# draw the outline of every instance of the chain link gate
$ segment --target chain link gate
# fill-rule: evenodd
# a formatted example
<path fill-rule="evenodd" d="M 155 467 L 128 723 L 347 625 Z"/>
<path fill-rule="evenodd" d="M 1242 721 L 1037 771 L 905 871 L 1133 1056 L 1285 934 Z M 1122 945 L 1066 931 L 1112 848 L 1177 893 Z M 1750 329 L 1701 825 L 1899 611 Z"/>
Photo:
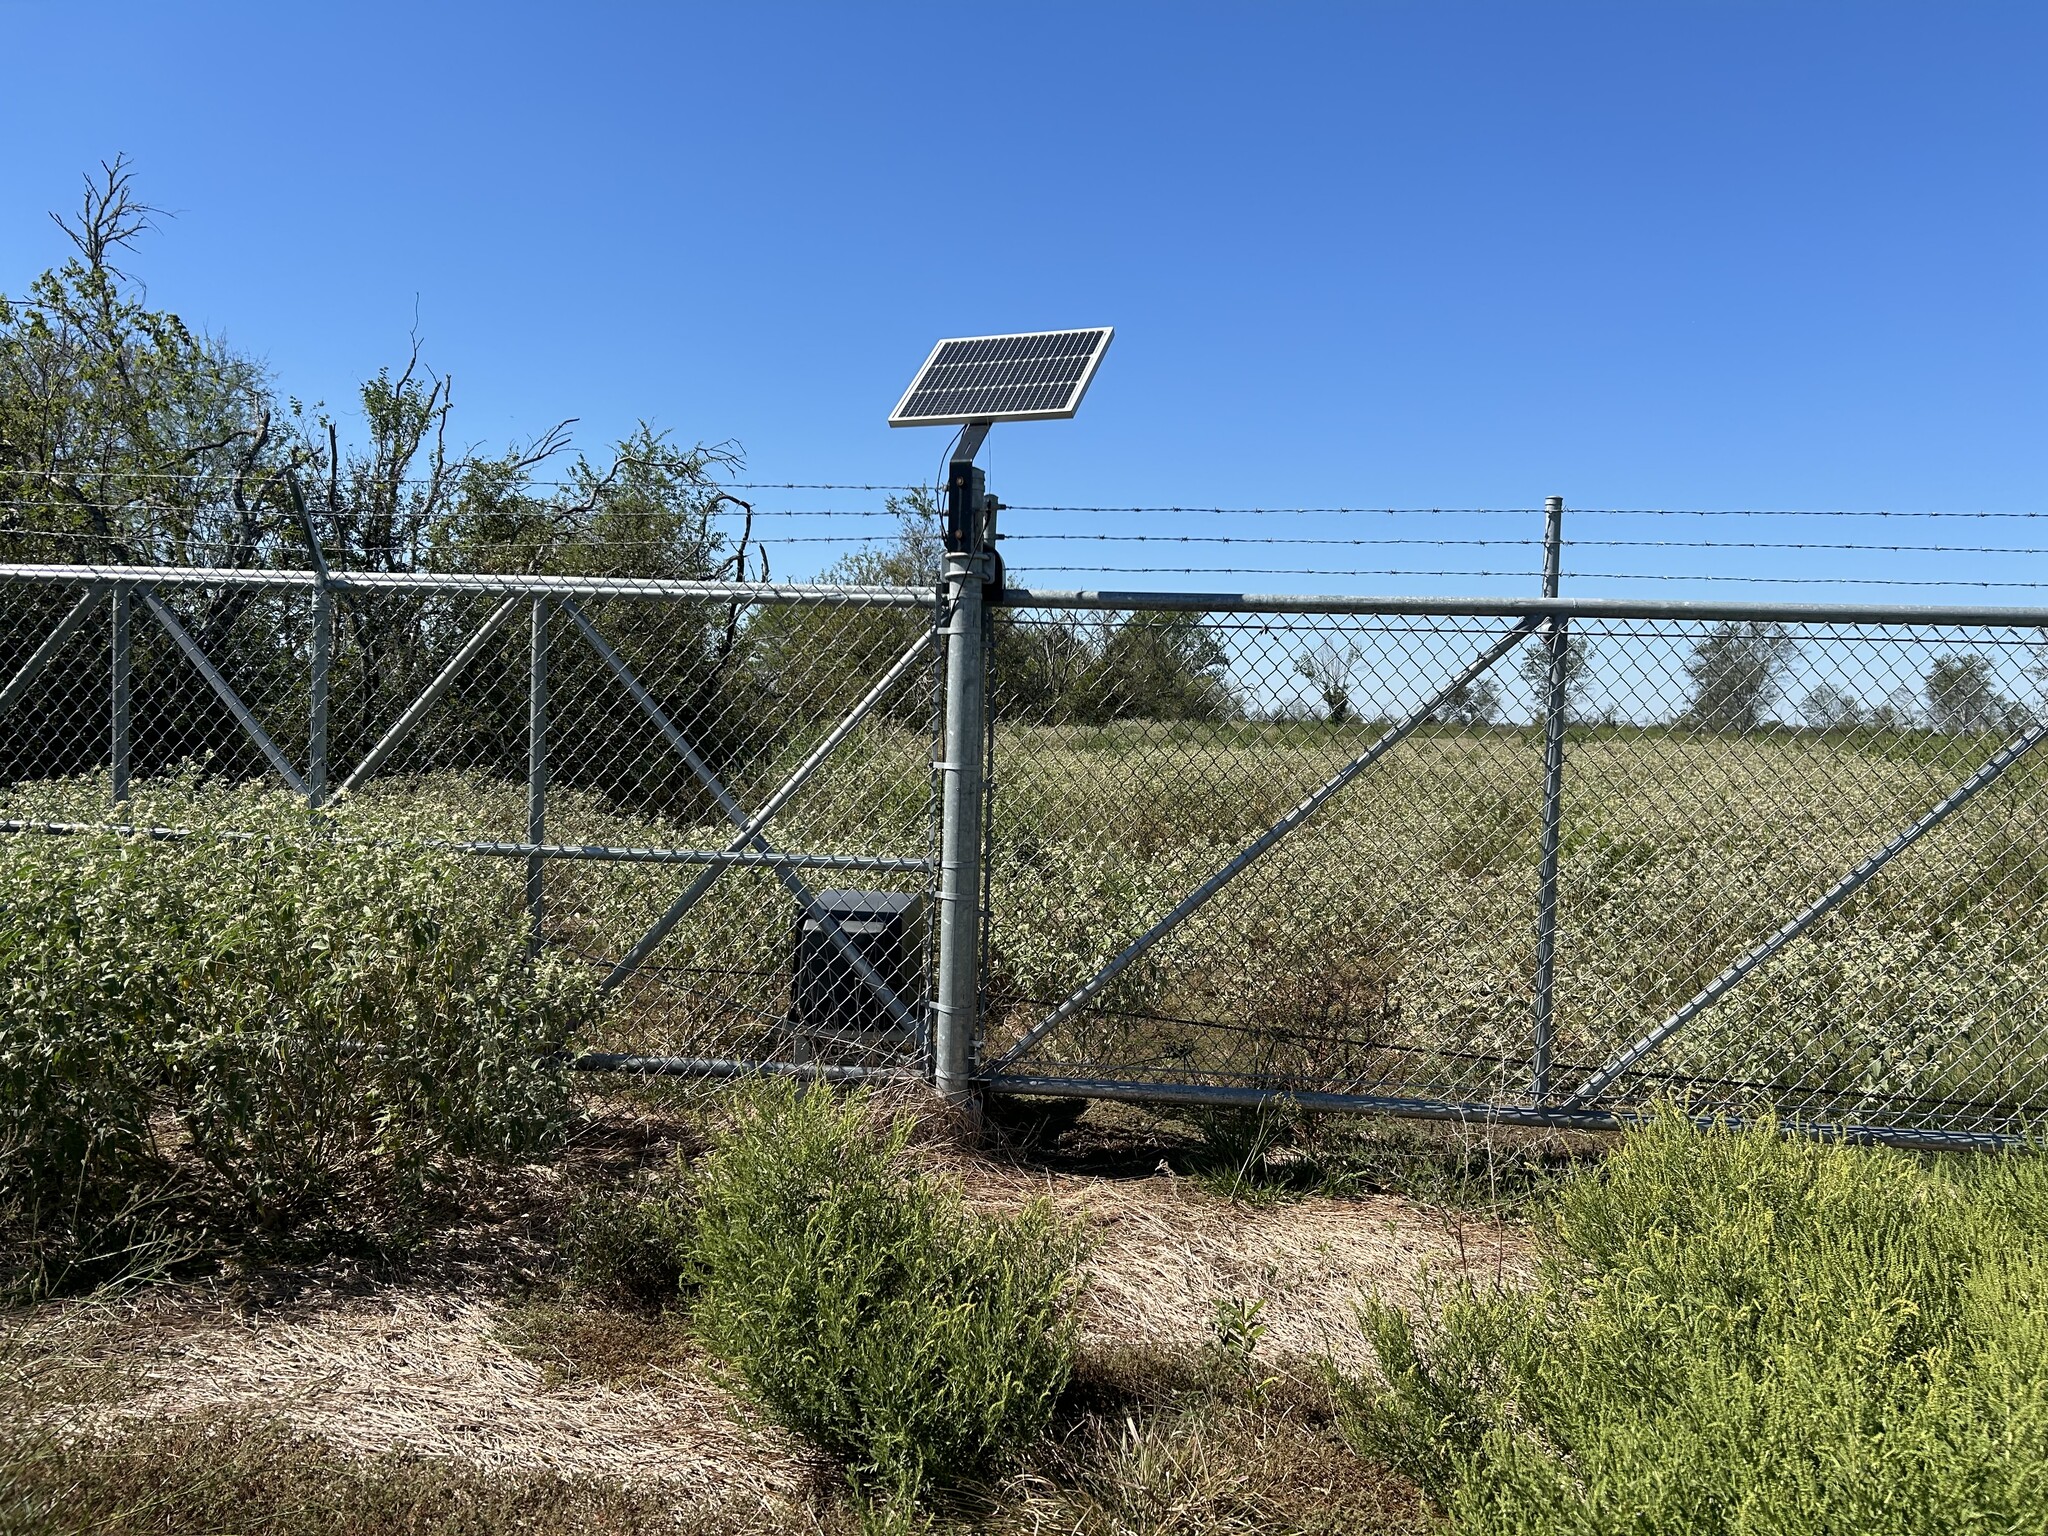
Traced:
<path fill-rule="evenodd" d="M 1837 1134 L 1969 1146 L 2031 1135 L 2048 1103 L 2048 834 L 2043 825 L 2044 611 L 1495 599 L 1459 602 L 1002 591 L 977 551 L 955 551 L 946 591 L 835 585 L 57 566 L 0 570 L 0 831 L 59 833 L 114 825 L 157 838 L 226 825 L 259 789 L 323 807 L 340 835 L 414 840 L 461 854 L 541 942 L 590 966 L 612 1000 L 587 1065 L 675 1073 L 936 1071 L 989 1092 L 1327 1106 L 1558 1125 L 1607 1125 L 1668 1097 L 1703 1115 L 1772 1113 Z M 942 730 L 947 654 L 987 664 L 986 717 L 972 699 Z M 971 1002 L 948 1013 L 935 985 L 947 909 L 986 919 L 956 932 L 954 980 Z M 941 788 L 982 820 L 982 837 L 943 842 Z M 822 1012 L 798 994 L 807 955 L 841 990 Z"/>
<path fill-rule="evenodd" d="M 1825 1133 L 1917 1143 L 1990 1145 L 2030 1134 L 2048 1105 L 2048 866 L 2040 611 L 1534 600 L 1460 603 L 1009 591 L 995 625 L 984 1081 L 995 1092 L 1360 1109 L 1565 1126 L 1606 1126 L 1668 1098 L 1703 1116 L 1773 1114 Z"/>
<path fill-rule="evenodd" d="M 783 1069 L 836 1077 L 920 1067 L 926 1059 L 927 974 L 937 817 L 933 767 L 941 659 L 934 592 L 880 587 L 479 576 L 16 566 L 0 572 L 0 831 L 60 833 L 110 827 L 175 838 L 198 820 L 229 829 L 250 794 L 269 791 L 333 809 L 336 835 L 408 839 L 468 857 L 543 943 L 593 966 L 611 1003 L 584 1068 L 708 1075 Z"/>

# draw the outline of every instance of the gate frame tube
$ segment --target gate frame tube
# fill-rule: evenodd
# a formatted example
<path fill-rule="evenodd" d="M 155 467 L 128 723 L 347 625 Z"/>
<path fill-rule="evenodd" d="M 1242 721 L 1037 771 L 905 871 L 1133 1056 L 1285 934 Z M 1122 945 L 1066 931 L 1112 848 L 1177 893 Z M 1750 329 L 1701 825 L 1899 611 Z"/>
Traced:
<path fill-rule="evenodd" d="M 562 597 L 559 604 L 592 649 L 717 802 L 722 812 L 737 826 L 747 825 L 746 813 L 651 694 L 570 597 Z M 883 1006 L 893 1023 L 922 1046 L 926 1045 L 925 1021 L 912 1012 L 850 937 L 818 902 L 815 894 L 791 869 L 769 864 L 772 875 L 798 900 L 824 937 Z M 757 830 L 750 839 L 756 851 L 772 856 L 777 852 Z"/>
<path fill-rule="evenodd" d="M 171 611 L 153 591 L 144 588 L 140 594 L 147 608 L 210 687 L 228 708 L 243 730 L 294 794 L 303 800 L 308 797 L 307 785 L 246 705 Z"/>
<path fill-rule="evenodd" d="M 0 690 L 0 713 L 11 707 L 45 669 L 89 615 L 92 608 L 107 589 L 107 583 L 92 582 L 72 607 Z"/>
<path fill-rule="evenodd" d="M 891 668 L 774 791 L 722 851 L 729 856 L 741 852 L 908 671 L 932 642 L 932 631 L 926 628 Z M 632 976 L 672 930 L 706 894 L 725 867 L 739 860 L 716 861 L 675 900 L 600 983 L 600 992 L 612 990 Z M 861 865 L 840 867 L 885 867 L 871 860 Z M 919 860 L 915 867 L 929 868 L 929 860 Z"/>

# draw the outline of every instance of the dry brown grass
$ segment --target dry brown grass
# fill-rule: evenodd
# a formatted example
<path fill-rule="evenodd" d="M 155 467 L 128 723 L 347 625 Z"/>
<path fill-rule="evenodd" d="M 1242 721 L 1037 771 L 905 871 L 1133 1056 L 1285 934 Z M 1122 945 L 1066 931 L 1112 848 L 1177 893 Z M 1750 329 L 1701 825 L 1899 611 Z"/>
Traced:
<path fill-rule="evenodd" d="M 1045 1196 L 1094 1235 L 1084 1302 L 1084 1341 L 1093 1346 L 1189 1348 L 1211 1339 L 1217 1299 L 1264 1300 L 1265 1351 L 1275 1358 L 1329 1356 L 1348 1364 L 1360 1359 L 1361 1341 L 1351 1319 L 1354 1302 L 1365 1293 L 1412 1301 L 1432 1275 L 1520 1283 L 1527 1274 L 1528 1248 L 1521 1230 L 1498 1217 L 1454 1209 L 1430 1209 L 1393 1195 L 1335 1199 L 1311 1197 L 1270 1206 L 1251 1206 L 1217 1198 L 1194 1181 L 1165 1171 L 1143 1179 L 1100 1179 L 963 1158 L 951 1163 L 974 1203 L 1010 1209 L 1036 1194 Z"/>
<path fill-rule="evenodd" d="M 142 1423 L 224 1415 L 274 1422 L 344 1453 L 423 1455 L 489 1472 L 594 1479 L 626 1488 L 680 1482 L 719 1488 L 730 1503 L 767 1515 L 796 1507 L 816 1482 L 817 1463 L 784 1434 L 754 1421 L 686 1355 L 644 1360 L 637 1382 L 615 1385 L 601 1372 L 551 1370 L 517 1345 L 504 1302 L 400 1291 L 370 1298 L 249 1315 L 151 1316 L 148 1310 L 53 1320 L 31 1334 L 30 1347 L 79 1362 L 97 1360 L 123 1379 L 119 1394 L 83 1403 L 62 1420 L 65 1430 L 99 1434 Z"/>
<path fill-rule="evenodd" d="M 353 1453 L 289 1426 L 244 1415 L 202 1412 L 108 1426 L 102 1433 L 7 1447 L 0 1489 L 0 1530 L 27 1536 L 182 1536 L 204 1532 L 273 1532 L 299 1536 L 385 1536 L 431 1532 L 451 1536 L 551 1536 L 598 1531 L 634 1536 L 751 1536 L 766 1530 L 832 1532 L 844 1523 L 825 1511 L 796 1507 L 765 1521 L 758 1511 L 730 1501 L 721 1485 L 630 1485 L 589 1475 L 509 1472 L 419 1453 Z"/>
<path fill-rule="evenodd" d="M 1080 1536 L 1167 1536 L 1171 1533 L 1199 1533 L 1203 1536 L 1360 1536 L 1427 1529 L 1432 1521 L 1411 1484 L 1353 1456 L 1325 1426 L 1232 1406 L 1200 1405 L 1140 1414 L 1092 1416 L 1075 1423 L 1030 1466 L 1007 1481 L 980 1522 L 991 1533 L 1073 1532 Z"/>
<path fill-rule="evenodd" d="M 205 1290 L 140 1292 L 117 1304 L 47 1306 L 29 1317 L 17 1348 L 49 1382 L 39 1420 L 65 1443 L 70 1472 L 129 1487 L 215 1445 L 229 1485 L 286 1462 L 305 1470 L 290 1498 L 315 1499 L 321 1487 L 387 1513 L 390 1529 L 573 1529 L 765 1531 L 843 1526 L 840 1474 L 730 1396 L 674 1316 L 624 1310 L 557 1291 L 547 1277 L 546 1232 L 575 1190 L 625 1180 L 652 1162 L 695 1147 L 721 1112 L 716 1098 L 615 1103 L 599 1114 L 560 1166 L 507 1185 L 435 1241 L 396 1283 L 326 1270 Z M 1080 1369 L 1053 1440 L 979 1504 L 946 1513 L 973 1529 L 1085 1533 L 1412 1530 L 1418 1517 L 1413 1489 L 1345 1452 L 1333 1431 L 1317 1362 L 1362 1363 L 1352 1307 L 1360 1293 L 1415 1299 L 1434 1277 L 1461 1275 L 1518 1283 L 1529 1261 L 1519 1230 L 1495 1214 L 1380 1195 L 1248 1205 L 1221 1198 L 1140 1144 L 1118 1145 L 1116 1177 L 972 1151 L 968 1130 L 906 1086 L 878 1109 L 925 1116 L 910 1154 L 925 1168 L 959 1180 L 972 1204 L 1002 1210 L 1042 1195 L 1093 1234 Z M 1217 1303 L 1263 1301 L 1252 1371 L 1269 1385 L 1257 1393 L 1218 1363 Z M 113 1522 L 111 1530 L 197 1530 L 202 1524 Z M 360 1490 L 367 1477 L 395 1489 L 383 1505 Z M 289 1518 L 287 1498 L 273 1528 L 328 1529 Z"/>

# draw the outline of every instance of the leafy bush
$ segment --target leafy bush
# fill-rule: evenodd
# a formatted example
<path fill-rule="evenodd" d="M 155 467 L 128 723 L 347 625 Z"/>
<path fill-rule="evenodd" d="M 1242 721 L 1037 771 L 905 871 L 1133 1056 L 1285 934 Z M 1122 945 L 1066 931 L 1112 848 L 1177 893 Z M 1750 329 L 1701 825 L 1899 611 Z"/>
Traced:
<path fill-rule="evenodd" d="M 969 1214 L 953 1191 L 901 1168 L 909 1124 L 877 1130 L 866 1098 L 772 1083 L 744 1101 L 735 1127 L 700 1169 L 696 1316 L 700 1333 L 779 1419 L 846 1461 L 857 1483 L 878 1482 L 894 1502 L 986 1467 L 1041 1433 L 1070 1373 L 1075 1334 L 1070 1305 L 1079 1257 L 1075 1239 L 1041 1203 L 1007 1219 Z"/>
<path fill-rule="evenodd" d="M 339 1196 L 366 1188 L 413 1189 L 452 1158 L 516 1158 L 549 1143 L 567 1117 L 567 1082 L 559 1049 L 590 1010 L 588 982 L 551 959 L 528 963 L 515 908 L 504 893 L 453 856 L 336 836 L 294 804 L 241 799 L 234 813 L 245 834 L 160 841 L 28 833 L 0 839 L 0 1099 L 7 1111 L 0 1151 L 0 1218 L 11 1230 L 15 1282 L 38 1286 L 117 1271 L 179 1228 L 196 1242 L 195 1223 L 284 1231 Z"/>
<path fill-rule="evenodd" d="M 675 1299 L 689 1264 L 695 1236 L 695 1216 L 680 1186 L 680 1162 L 661 1176 L 623 1190 L 604 1190 L 589 1194 L 571 1208 L 560 1245 L 569 1265 L 571 1282 L 589 1292 L 610 1292 L 646 1305 Z"/>
<path fill-rule="evenodd" d="M 1408 1471 L 1470 1532 L 1892 1532 L 2041 1529 L 2048 1518 L 2048 1170 L 2033 1157 L 1925 1164 L 1903 1154 L 1781 1140 L 1770 1129 L 1700 1135 L 1674 1116 L 1630 1136 L 1601 1174 L 1579 1174 L 1561 1185 L 1545 1233 L 1541 1282 L 1528 1297 L 1462 1292 L 1425 1331 L 1383 1307 L 1365 1316 L 1384 1380 L 1343 1389 L 1345 1432 L 1356 1448 Z"/>

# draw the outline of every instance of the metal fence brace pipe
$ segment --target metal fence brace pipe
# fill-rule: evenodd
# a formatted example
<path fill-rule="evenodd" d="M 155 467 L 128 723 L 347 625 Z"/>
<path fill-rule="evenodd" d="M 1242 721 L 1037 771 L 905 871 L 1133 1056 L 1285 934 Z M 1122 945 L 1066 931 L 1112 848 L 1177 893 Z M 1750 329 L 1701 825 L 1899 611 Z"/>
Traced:
<path fill-rule="evenodd" d="M 881 871 L 905 873 L 927 873 L 933 866 L 929 859 L 882 856 L 781 853 L 762 854 L 751 850 L 637 848 L 602 845 L 552 844 L 427 839 L 415 846 L 491 857 L 561 859 L 592 862 L 642 863 L 735 867 Z"/>
<path fill-rule="evenodd" d="M 329 586 L 331 575 L 296 474 L 287 476 L 287 484 L 307 546 L 315 578 L 312 615 L 310 678 L 308 800 L 316 810 L 326 802 L 329 765 L 329 696 L 332 648 L 333 602 Z"/>
<path fill-rule="evenodd" d="M 333 572 L 328 579 L 329 589 L 339 592 L 483 593 L 521 596 L 554 595 L 686 601 L 743 601 L 766 604 L 804 602 L 861 607 L 935 608 L 939 600 L 931 589 L 831 583 L 792 583 L 506 574 L 475 575 L 372 572 Z M 125 580 L 157 586 L 294 588 L 314 586 L 319 578 L 314 570 L 199 568 L 192 567 L 30 563 L 0 563 L 0 580 L 69 583 Z"/>
<path fill-rule="evenodd" d="M 24 693 L 86 619 L 106 588 L 94 584 L 83 594 L 52 631 L 23 664 L 0 692 L 0 712 L 4 712 Z"/>
<path fill-rule="evenodd" d="M 765 1060 L 757 1062 L 719 1058 L 670 1057 L 588 1052 L 570 1060 L 571 1071 L 699 1078 L 738 1078 L 780 1076 L 819 1081 L 840 1082 L 902 1075 L 901 1070 Z"/>
<path fill-rule="evenodd" d="M 2041 629 L 2048 626 L 2048 608 L 2036 607 L 1845 603 L 1795 603 L 1617 598 L 1554 598 L 1363 596 L 1056 590 L 1007 588 L 995 596 L 1001 606 L 1078 611 L 1164 611 L 1169 612 L 1444 617 L 1547 618 L 1554 615 L 1601 620 L 1752 620 L 1798 624 Z"/>
<path fill-rule="evenodd" d="M 1540 622 L 1536 616 L 1524 618 L 1441 689 L 1254 840 L 1150 928 L 1131 943 L 1012 1046 L 993 1066 L 998 1070 L 1019 1058 L 1046 1034 L 1079 1011 L 1156 942 L 1219 894 L 1232 880 L 1316 812 L 1333 795 L 1426 722 L 1431 715 L 1516 646 Z"/>
<path fill-rule="evenodd" d="M 145 590 L 141 594 L 147 607 L 216 694 L 227 706 L 242 728 L 295 795 L 305 799 L 308 793 L 306 784 L 246 706 L 167 607 L 153 592 Z"/>
<path fill-rule="evenodd" d="M 1753 947 L 1668 1018 L 1606 1063 L 1567 1101 L 1567 1107 L 1581 1107 L 1597 1097 L 1647 1054 L 1662 1045 L 1794 938 L 1842 904 L 1893 859 L 1939 825 L 2048 736 L 2048 722 L 2037 723 L 2000 749 L 1957 789 L 1835 884 L 1830 890 L 1769 937 Z"/>
<path fill-rule="evenodd" d="M 324 584 L 315 590 L 313 601 L 310 664 L 309 751 L 308 783 L 310 804 L 317 809 L 326 803 L 329 771 L 329 717 L 333 623 L 332 598 Z"/>
<path fill-rule="evenodd" d="M 784 781 L 722 851 L 729 855 L 741 852 L 842 741 L 865 719 L 930 645 L 933 632 L 924 629 L 908 649 L 847 715 Z M 694 881 L 644 934 L 599 985 L 602 992 L 614 989 L 632 976 L 671 931 L 706 894 L 727 864 L 715 862 L 705 874 Z M 917 861 L 917 868 L 928 867 L 926 861 Z M 868 862 L 857 867 L 882 867 Z"/>
<path fill-rule="evenodd" d="M 876 856 L 761 853 L 750 851 L 731 853 L 709 850 L 608 847 L 603 845 L 541 845 L 433 839 L 413 840 L 370 839 L 367 846 L 386 847 L 404 846 L 490 857 L 525 858 L 532 856 L 600 862 L 633 862 L 888 871 L 906 873 L 928 873 L 933 866 L 930 860 Z M 0 819 L 0 833 L 36 832 L 53 835 L 104 834 L 160 840 L 177 840 L 197 835 L 193 828 L 141 825 L 129 823 Z M 227 839 L 254 839 L 262 834 L 232 830 L 214 830 L 207 835 Z"/>
<path fill-rule="evenodd" d="M 432 707 L 450 688 L 461 673 L 521 606 L 523 599 L 515 596 L 508 598 L 493 611 L 386 733 L 371 749 L 339 788 L 342 793 L 353 793 L 376 771 Z"/>
<path fill-rule="evenodd" d="M 681 756 L 735 827 L 745 827 L 749 818 L 668 715 L 571 599 L 564 598 L 561 605 L 598 657 L 617 678 L 671 746 Z M 788 869 L 769 866 L 777 879 L 800 902 L 826 939 L 876 997 L 897 1027 L 922 1040 L 922 1022 L 907 1008 L 886 981 L 800 879 Z M 776 851 L 758 831 L 749 839 L 758 852 L 771 855 Z"/>

